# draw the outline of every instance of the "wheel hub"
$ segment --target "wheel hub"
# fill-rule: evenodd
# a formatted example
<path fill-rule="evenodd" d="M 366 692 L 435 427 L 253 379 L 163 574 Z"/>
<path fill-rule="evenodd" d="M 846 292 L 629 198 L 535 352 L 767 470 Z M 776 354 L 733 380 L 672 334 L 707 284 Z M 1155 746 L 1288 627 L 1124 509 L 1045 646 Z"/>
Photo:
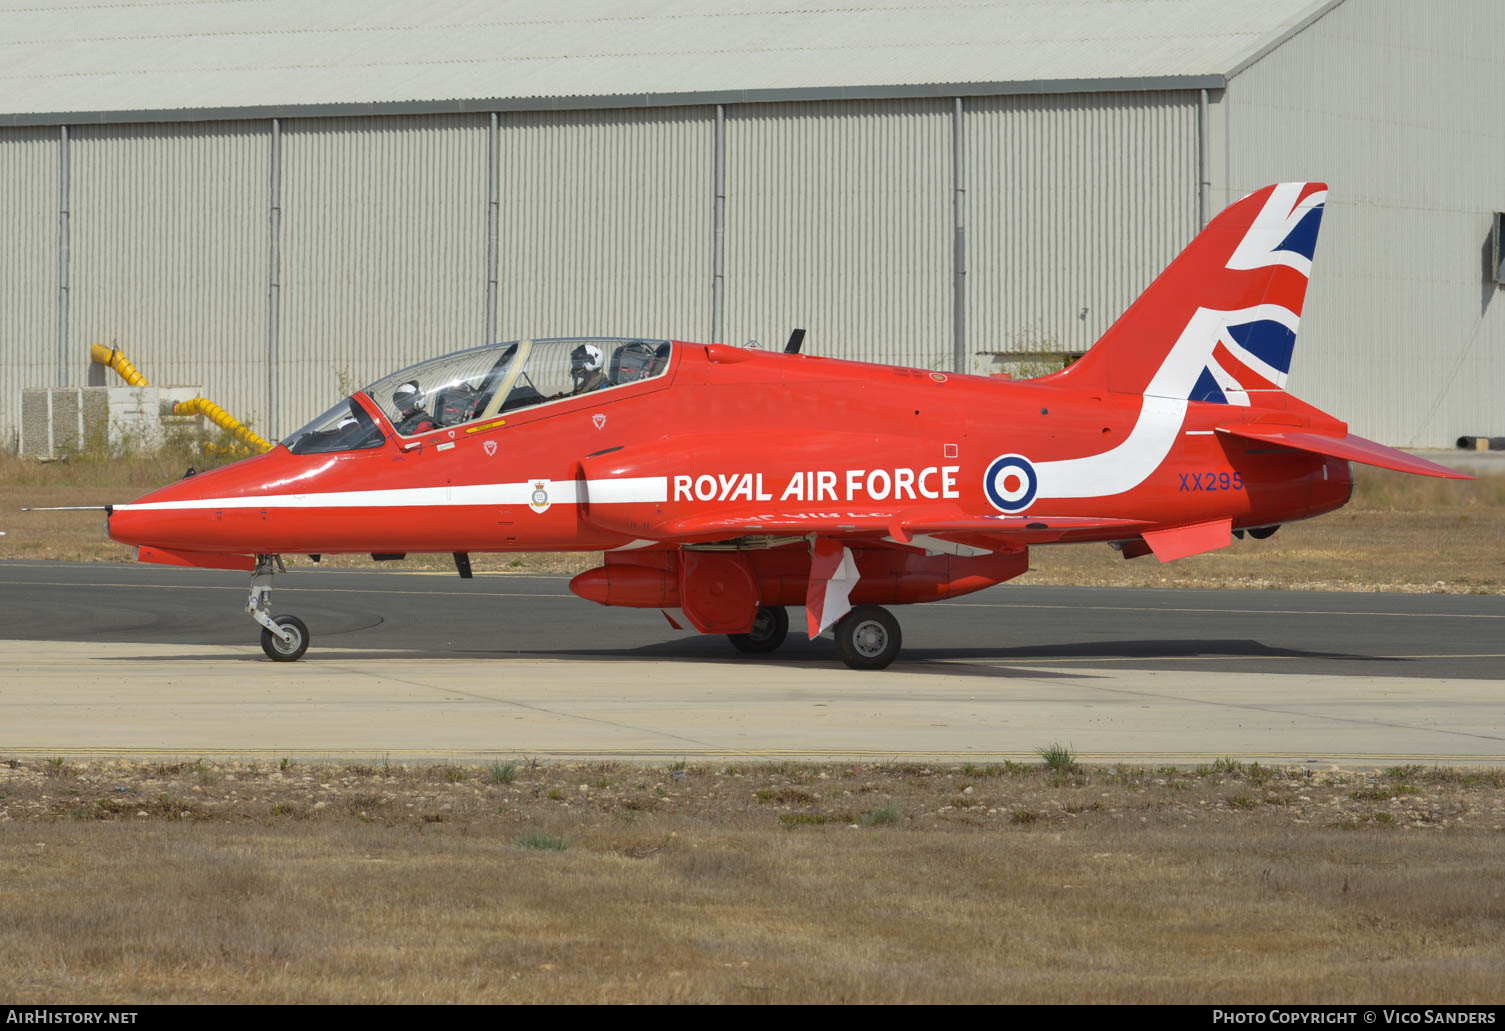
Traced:
<path fill-rule="evenodd" d="M 857 651 L 866 657 L 874 657 L 880 655 L 886 647 L 888 636 L 885 628 L 879 622 L 870 620 L 864 622 L 855 628 L 852 639 L 853 645 Z"/>
<path fill-rule="evenodd" d="M 280 653 L 291 654 L 297 651 L 301 643 L 301 636 L 294 627 L 285 624 L 280 627 L 280 634 L 273 636 L 273 645 Z"/>

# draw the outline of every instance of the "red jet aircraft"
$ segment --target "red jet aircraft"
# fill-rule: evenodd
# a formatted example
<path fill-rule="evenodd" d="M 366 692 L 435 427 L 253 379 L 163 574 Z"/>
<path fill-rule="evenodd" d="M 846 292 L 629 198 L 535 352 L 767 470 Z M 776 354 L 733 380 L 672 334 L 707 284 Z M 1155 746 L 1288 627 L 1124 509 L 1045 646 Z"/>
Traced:
<path fill-rule="evenodd" d="M 248 608 L 270 659 L 296 661 L 310 643 L 303 621 L 269 612 L 270 582 L 283 554 L 451 552 L 465 577 L 471 552 L 605 551 L 605 563 L 570 582 L 574 593 L 601 604 L 662 609 L 673 625 L 726 636 L 742 652 L 772 652 L 787 636 L 787 606 L 804 606 L 811 638 L 833 626 L 841 657 L 854 669 L 886 668 L 901 648 L 899 623 L 882 606 L 951 599 L 1024 574 L 1031 545 L 1106 541 L 1129 559 L 1153 553 L 1163 562 L 1227 546 L 1236 537 L 1266 538 L 1281 524 L 1339 509 L 1351 495 L 1350 461 L 1442 478 L 1467 476 L 1348 433 L 1347 425 L 1285 392 L 1326 193 L 1323 183 L 1287 183 L 1260 189 L 1217 217 L 1080 360 L 1056 374 L 1025 382 L 835 360 L 801 354 L 795 337 L 784 353 L 651 339 L 539 339 L 496 344 L 432 359 L 381 379 L 344 400 L 263 456 L 188 478 L 109 511 L 109 533 L 148 562 L 253 570 Z"/>

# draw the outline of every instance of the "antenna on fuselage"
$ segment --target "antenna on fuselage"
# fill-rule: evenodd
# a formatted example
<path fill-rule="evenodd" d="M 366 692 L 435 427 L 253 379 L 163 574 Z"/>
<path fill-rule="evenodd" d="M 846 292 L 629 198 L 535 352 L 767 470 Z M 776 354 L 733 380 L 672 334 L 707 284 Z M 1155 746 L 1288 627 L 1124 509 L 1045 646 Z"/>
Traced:
<path fill-rule="evenodd" d="M 799 354 L 806 334 L 806 329 L 799 328 L 793 330 L 784 349 L 784 353 L 791 354 Z"/>

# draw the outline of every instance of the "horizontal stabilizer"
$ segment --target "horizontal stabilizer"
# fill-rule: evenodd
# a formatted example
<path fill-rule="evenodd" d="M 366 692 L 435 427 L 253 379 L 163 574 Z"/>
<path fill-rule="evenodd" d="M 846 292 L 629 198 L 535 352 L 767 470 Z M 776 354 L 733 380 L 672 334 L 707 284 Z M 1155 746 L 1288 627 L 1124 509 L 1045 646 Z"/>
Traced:
<path fill-rule="evenodd" d="M 1458 479 L 1474 479 L 1468 475 L 1353 434 L 1338 437 L 1286 427 L 1251 425 L 1235 425 L 1227 427 L 1218 427 L 1218 432 L 1248 439 L 1402 472 L 1435 477 Z"/>

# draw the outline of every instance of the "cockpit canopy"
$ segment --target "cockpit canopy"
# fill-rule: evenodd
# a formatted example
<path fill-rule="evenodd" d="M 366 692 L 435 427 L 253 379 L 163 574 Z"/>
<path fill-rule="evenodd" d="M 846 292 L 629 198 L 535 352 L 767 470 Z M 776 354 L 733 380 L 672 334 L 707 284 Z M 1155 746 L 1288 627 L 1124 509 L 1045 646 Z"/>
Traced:
<path fill-rule="evenodd" d="M 626 338 L 557 338 L 499 343 L 450 354 L 403 369 L 366 386 L 362 391 L 383 413 L 400 436 L 414 436 L 434 429 L 452 427 L 662 376 L 668 367 L 673 347 L 669 341 Z M 380 447 L 385 439 L 376 422 L 352 396 L 282 441 L 296 455 Z"/>

